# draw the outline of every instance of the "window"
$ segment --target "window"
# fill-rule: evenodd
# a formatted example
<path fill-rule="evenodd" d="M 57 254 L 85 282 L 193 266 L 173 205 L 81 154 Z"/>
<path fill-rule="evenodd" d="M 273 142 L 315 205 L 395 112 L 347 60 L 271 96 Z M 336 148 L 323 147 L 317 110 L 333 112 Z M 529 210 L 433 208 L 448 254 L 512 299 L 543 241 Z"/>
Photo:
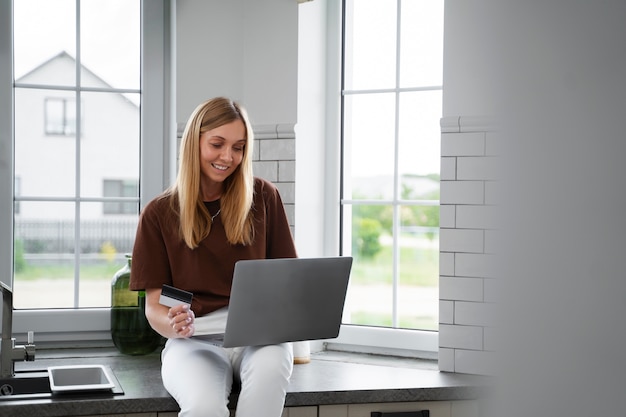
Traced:
<path fill-rule="evenodd" d="M 344 7 L 341 104 L 341 251 L 354 257 L 352 279 L 346 306 L 348 312 L 343 321 L 352 324 L 385 328 L 436 331 L 438 327 L 438 259 L 440 133 L 439 124 L 442 112 L 443 0 L 438 0 L 344 0 Z"/>
<path fill-rule="evenodd" d="M 109 180 L 105 179 L 103 182 L 103 197 L 127 197 L 131 199 L 139 194 L 138 185 L 137 180 Z M 103 214 L 137 214 L 138 210 L 138 206 L 137 202 L 117 201 L 105 201 L 103 204 Z"/>
<path fill-rule="evenodd" d="M 34 330 L 38 341 L 80 340 L 85 342 L 110 339 L 109 305 L 111 276 L 124 264 L 124 254 L 132 249 L 140 203 L 150 200 L 171 180 L 164 175 L 140 175 L 145 169 L 149 172 L 168 172 L 170 111 L 165 104 L 170 77 L 168 60 L 171 42 L 167 36 L 172 5 L 169 1 L 115 0 L 0 0 L 0 49 L 13 52 L 13 60 L 0 60 L 0 183 L 0 194 L 13 196 L 0 202 L 0 234 L 14 238 L 0 240 L 0 280 L 12 287 L 15 312 L 14 334 L 19 337 L 29 330 Z M 45 137 L 47 132 L 68 136 L 69 140 L 52 141 Z M 149 92 L 152 98 L 140 107 L 144 92 Z M 89 132 L 89 140 L 77 140 L 85 130 Z M 124 216 L 103 215 L 107 208 Z M 48 33 L 45 43 L 35 34 Z M 163 120 L 158 124 L 141 123 L 146 120 Z M 146 66 L 152 71 L 142 73 Z"/>
<path fill-rule="evenodd" d="M 61 98 L 46 98 L 44 101 L 44 117 L 45 135 L 63 135 L 68 136 L 76 134 L 76 117 L 75 100 L 73 99 Z"/>
<path fill-rule="evenodd" d="M 109 226 L 101 216 L 98 203 L 108 204 L 100 190 L 104 177 L 128 175 L 137 183 L 139 179 L 140 122 L 138 104 L 140 100 L 139 80 L 140 64 L 140 1 L 70 1 L 54 3 L 38 0 L 14 1 L 15 127 L 15 172 L 24 182 L 21 196 L 14 198 L 21 203 L 21 212 L 15 218 L 15 241 L 19 241 L 24 251 L 25 268 L 14 273 L 14 303 L 17 308 L 61 307 L 65 308 L 110 306 L 109 288 L 111 276 L 124 264 L 124 254 L 132 249 L 132 235 L 136 227 L 131 224 L 122 232 L 131 246 L 113 247 L 106 230 Z M 42 123 L 33 122 L 31 110 L 42 95 L 45 106 L 45 134 L 75 135 L 75 140 L 63 143 L 41 140 L 34 127 Z M 50 39 L 43 46 L 38 37 L 31 35 L 33 24 L 43 29 Z M 135 186 L 133 196 L 135 219 L 138 214 L 139 195 Z M 77 140 L 87 128 L 92 132 L 89 141 Z M 70 97 L 49 97 L 56 92 Z"/>

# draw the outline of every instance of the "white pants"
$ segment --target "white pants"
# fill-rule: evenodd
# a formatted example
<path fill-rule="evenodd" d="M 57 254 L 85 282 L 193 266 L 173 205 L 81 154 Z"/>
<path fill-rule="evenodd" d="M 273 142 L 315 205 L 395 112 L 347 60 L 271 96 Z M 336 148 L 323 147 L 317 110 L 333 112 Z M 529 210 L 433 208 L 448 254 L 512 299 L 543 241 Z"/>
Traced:
<path fill-rule="evenodd" d="M 233 380 L 240 382 L 241 388 L 236 410 L 236 417 L 281 417 L 286 391 L 293 366 L 292 344 L 285 344 L 257 347 L 223 348 L 193 339 L 169 339 L 162 353 L 162 378 L 165 387 L 178 403 L 181 410 L 179 417 L 229 417 L 228 402 Z M 210 328 L 219 328 L 225 315 L 217 313 L 216 317 L 203 317 L 196 319 L 196 330 Z"/>

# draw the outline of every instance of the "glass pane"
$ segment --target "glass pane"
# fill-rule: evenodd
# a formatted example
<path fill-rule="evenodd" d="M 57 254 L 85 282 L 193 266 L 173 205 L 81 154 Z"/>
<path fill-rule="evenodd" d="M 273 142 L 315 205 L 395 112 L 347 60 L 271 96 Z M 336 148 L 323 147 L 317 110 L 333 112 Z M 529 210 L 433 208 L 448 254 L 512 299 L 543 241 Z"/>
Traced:
<path fill-rule="evenodd" d="M 400 207 L 401 224 L 399 242 L 400 249 L 399 264 L 398 311 L 398 327 L 427 330 L 438 330 L 439 293 L 438 288 L 439 266 L 439 205 L 431 206 L 404 206 Z"/>
<path fill-rule="evenodd" d="M 345 97 L 344 124 L 344 197 L 354 199 L 389 199 L 393 197 L 394 152 L 395 142 L 395 103 L 394 94 L 364 94 Z"/>
<path fill-rule="evenodd" d="M 14 236 L 15 244 L 14 259 L 14 304 L 16 308 L 42 308 L 73 307 L 73 297 L 75 237 L 75 203 L 59 202 L 34 202 L 20 201 L 19 212 L 15 213 Z"/>
<path fill-rule="evenodd" d="M 111 280 L 116 271 L 126 265 L 125 253 L 131 253 L 138 221 L 138 205 L 136 205 L 135 214 L 130 216 L 112 216 L 106 217 L 102 216 L 102 203 L 82 203 L 81 208 L 82 217 L 80 233 L 81 252 L 79 300 L 79 307 L 110 307 L 110 290 Z"/>
<path fill-rule="evenodd" d="M 83 93 L 83 116 L 81 150 L 81 197 L 104 197 L 104 182 L 111 179 L 135 183 L 139 182 L 140 120 L 139 107 L 124 95 L 117 93 Z M 138 188 L 134 196 L 139 197 Z M 130 195 L 119 194 L 118 197 Z"/>
<path fill-rule="evenodd" d="M 21 192 L 22 196 L 66 197 L 75 195 L 76 157 L 75 116 L 72 112 L 74 107 L 75 94 L 71 92 L 33 89 L 23 89 L 15 88 L 15 176 L 21 179 Z M 54 129 L 47 133 L 45 129 Z"/>
<path fill-rule="evenodd" d="M 29 202 L 21 201 L 15 216 L 15 304 L 16 308 L 74 308 L 75 222 L 75 214 L 74 203 L 42 202 Z M 110 307 L 110 282 L 115 272 L 125 264 L 124 254 L 131 252 L 137 225 L 138 215 L 113 218 L 88 218 L 90 213 L 101 212 L 102 203 L 82 203 L 80 213 L 85 218 L 80 222 L 79 295 L 79 307 Z"/>
<path fill-rule="evenodd" d="M 396 22 L 396 2 L 387 0 L 347 0 L 346 6 L 344 73 L 345 90 L 394 88 L 396 84 L 396 39 L 397 35 Z"/>
<path fill-rule="evenodd" d="M 81 10 L 81 51 L 82 65 L 90 71 L 81 78 L 81 85 L 93 87 L 107 87 L 140 89 L 140 0 L 84 0 L 80 2 Z"/>
<path fill-rule="evenodd" d="M 400 87 L 438 86 L 442 85 L 443 71 L 443 36 L 444 0 L 402 0 L 401 7 L 402 16 L 401 20 L 400 77 Z"/>
<path fill-rule="evenodd" d="M 351 279 L 346 304 L 347 317 L 343 317 L 346 323 L 381 326 L 392 326 L 393 291 L 392 282 L 393 261 L 391 239 L 391 228 L 393 213 L 392 205 L 345 205 L 344 221 L 350 221 L 351 228 L 345 242 L 350 244 L 351 248 L 344 248 L 343 253 L 351 253 L 354 259 L 351 275 Z"/>
<path fill-rule="evenodd" d="M 408 92 L 400 94 L 399 127 L 399 172 L 404 178 L 411 177 L 417 178 L 430 177 L 438 179 L 440 170 L 440 120 L 442 113 L 442 92 L 438 91 L 430 91 Z"/>
<path fill-rule="evenodd" d="M 103 179 L 103 185 L 104 197 L 110 198 L 102 204 L 102 214 L 107 215 L 132 214 L 138 213 L 139 209 L 138 191 L 139 185 L 136 180 L 127 180 Z M 111 198 L 121 198 L 121 197 L 134 199 L 132 201 L 112 200 Z"/>
<path fill-rule="evenodd" d="M 71 86 L 75 85 L 76 27 L 75 0 L 21 0 L 14 2 L 14 52 L 15 74 L 17 82 L 22 83 Z"/>

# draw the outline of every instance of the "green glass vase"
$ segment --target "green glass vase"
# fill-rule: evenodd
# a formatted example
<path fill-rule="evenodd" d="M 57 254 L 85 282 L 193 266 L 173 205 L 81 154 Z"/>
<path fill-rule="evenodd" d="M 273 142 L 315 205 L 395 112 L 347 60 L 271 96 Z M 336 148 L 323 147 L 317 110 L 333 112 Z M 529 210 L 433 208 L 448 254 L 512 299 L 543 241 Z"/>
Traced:
<path fill-rule="evenodd" d="M 131 255 L 126 255 L 127 261 L 125 265 L 115 273 L 111 283 L 111 336 L 114 344 L 121 353 L 129 355 L 144 355 L 155 351 L 157 347 L 161 345 L 163 338 L 151 328 L 145 315 L 145 291 L 133 291 L 129 289 L 131 265 Z"/>

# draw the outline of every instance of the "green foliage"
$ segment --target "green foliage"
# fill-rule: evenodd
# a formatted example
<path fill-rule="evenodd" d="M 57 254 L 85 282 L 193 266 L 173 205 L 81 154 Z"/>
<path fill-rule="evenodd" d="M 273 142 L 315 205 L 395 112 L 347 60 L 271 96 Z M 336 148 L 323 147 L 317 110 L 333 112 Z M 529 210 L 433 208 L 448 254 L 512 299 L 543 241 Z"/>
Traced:
<path fill-rule="evenodd" d="M 440 207 L 435 205 L 429 206 L 424 205 L 422 206 L 406 206 L 402 208 L 401 218 L 403 226 L 439 227 L 440 217 Z M 414 199 L 429 200 L 440 200 L 440 193 L 439 189 L 418 196 L 411 188 L 403 184 L 402 189 L 402 198 L 408 200 Z M 427 238 L 432 241 L 435 235 L 434 232 L 426 232 Z M 434 180 L 439 180 L 438 174 L 430 174 L 428 177 Z"/>
<path fill-rule="evenodd" d="M 26 261 L 24 257 L 24 250 L 22 241 L 14 241 L 14 269 L 15 273 L 24 271 L 27 265 Z"/>
<path fill-rule="evenodd" d="M 352 209 L 352 215 L 355 228 L 359 224 L 356 220 L 363 219 L 375 219 L 381 228 L 381 232 L 386 232 L 391 235 L 393 222 L 393 211 L 391 206 L 387 205 L 355 205 Z"/>
<path fill-rule="evenodd" d="M 439 253 L 437 249 L 428 249 L 422 248 L 418 249 L 409 247 L 401 247 L 399 261 L 399 281 L 404 285 L 427 287 L 437 287 L 439 278 Z M 390 245 L 383 245 L 381 250 L 375 258 L 356 258 L 352 268 L 351 280 L 357 285 L 380 284 L 392 285 L 393 280 L 392 259 L 392 249 Z"/>
<path fill-rule="evenodd" d="M 369 218 L 354 218 L 355 226 L 355 234 L 352 242 L 353 248 L 353 252 L 364 258 L 373 258 L 381 249 L 380 239 L 381 229 L 382 229 L 380 224 L 377 220 Z"/>
<path fill-rule="evenodd" d="M 402 226 L 418 226 L 435 228 L 439 227 L 440 215 L 440 210 L 439 206 L 407 206 L 402 208 Z M 435 235 L 434 231 L 427 231 L 425 234 L 428 239 L 432 241 Z"/>
<path fill-rule="evenodd" d="M 380 237 L 384 234 L 391 236 L 393 232 L 393 206 L 386 204 L 371 204 L 369 205 L 356 205 L 352 207 L 353 236 L 352 245 L 353 253 L 367 259 L 373 259 L 381 250 Z M 401 226 L 406 227 L 416 226 L 420 227 L 439 228 L 439 205 L 403 205 L 400 209 Z M 438 201 L 440 197 L 440 192 L 438 188 L 428 192 L 417 192 L 408 184 L 403 181 L 401 185 L 401 199 L 406 200 L 429 200 Z M 413 175 L 414 178 L 422 177 L 437 183 L 440 179 L 439 174 L 429 174 L 424 176 Z M 435 238 L 436 231 L 425 231 L 426 237 L 431 241 Z M 367 196 L 356 193 L 352 196 L 357 200 Z"/>

